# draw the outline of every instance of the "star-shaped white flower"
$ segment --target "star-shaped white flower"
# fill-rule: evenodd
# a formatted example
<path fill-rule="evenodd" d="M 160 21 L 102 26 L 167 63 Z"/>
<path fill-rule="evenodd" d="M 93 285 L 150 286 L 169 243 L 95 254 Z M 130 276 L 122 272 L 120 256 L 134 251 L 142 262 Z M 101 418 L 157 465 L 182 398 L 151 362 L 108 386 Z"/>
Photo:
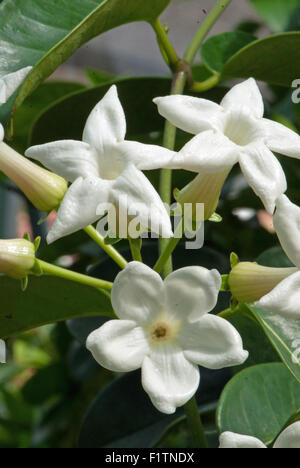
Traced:
<path fill-rule="evenodd" d="M 163 413 L 170 414 L 175 412 L 176 408 L 185 404 L 195 393 L 198 387 L 200 378 L 198 364 L 213 370 L 241 364 L 248 358 L 248 352 L 244 351 L 241 337 L 234 327 L 227 321 L 217 316 L 208 314 L 216 305 L 221 282 L 220 274 L 215 270 L 209 270 L 196 266 L 183 268 L 172 273 L 163 281 L 160 276 L 144 264 L 132 261 L 116 278 L 112 291 L 112 305 L 120 320 L 109 321 L 89 336 L 87 342 L 87 347 L 92 353 L 97 362 L 104 367 L 115 372 L 127 372 L 142 368 L 142 385 L 156 408 Z"/>
<path fill-rule="evenodd" d="M 180 129 L 196 135 L 175 157 L 169 167 L 174 168 L 180 168 L 200 173 L 218 173 L 230 168 L 238 161 L 242 171 L 250 186 L 260 198 L 268 211 L 273 214 L 275 206 L 275 200 L 287 190 L 286 178 L 281 166 L 272 151 L 295 158 L 300 158 L 300 139 L 299 135 L 279 123 L 263 118 L 264 112 L 264 106 L 262 97 L 255 80 L 252 78 L 233 87 L 227 94 L 219 106 L 211 101 L 194 97 L 180 95 L 161 97 L 154 100 L 158 107 L 160 114 Z"/>
<path fill-rule="evenodd" d="M 50 243 L 61 237 L 65 236 L 85 227 L 100 218 L 97 209 L 99 205 L 109 203 L 116 205 L 123 211 L 127 208 L 124 204 L 122 195 L 126 195 L 126 199 L 130 208 L 135 208 L 143 226 L 148 227 L 150 218 L 152 231 L 159 234 L 163 233 L 163 237 L 170 237 L 172 233 L 170 219 L 160 197 L 141 170 L 154 169 L 163 167 L 164 163 L 174 156 L 175 153 L 158 146 L 147 145 L 131 141 L 125 141 L 126 123 L 124 112 L 118 97 L 116 86 L 112 86 L 105 96 L 95 107 L 88 118 L 83 133 L 83 141 L 64 140 L 36 146 L 29 148 L 26 152 L 26 156 L 39 161 L 48 168 L 73 183 L 67 193 L 59 210 L 54 224 L 48 235 L 48 242 Z"/>
<path fill-rule="evenodd" d="M 224 432 L 220 437 L 220 447 L 218 448 L 225 449 L 231 448 L 244 449 L 254 449 L 267 448 L 265 444 L 258 439 L 254 437 L 243 435 L 238 434 L 230 432 Z M 279 436 L 275 442 L 273 448 L 280 449 L 293 449 L 300 448 L 300 422 L 296 422 L 285 429 Z"/>
<path fill-rule="evenodd" d="M 6 103 L 8 100 L 18 88 L 22 83 L 33 67 L 29 66 L 17 71 L 0 77 L 0 105 Z"/>
<path fill-rule="evenodd" d="M 286 195 L 282 195 L 276 202 L 276 211 L 274 217 L 274 226 L 282 247 L 285 252 L 291 261 L 299 270 L 282 281 L 268 294 L 260 299 L 256 304 L 260 308 L 279 314 L 288 318 L 296 319 L 300 317 L 300 207 L 290 202 Z"/>

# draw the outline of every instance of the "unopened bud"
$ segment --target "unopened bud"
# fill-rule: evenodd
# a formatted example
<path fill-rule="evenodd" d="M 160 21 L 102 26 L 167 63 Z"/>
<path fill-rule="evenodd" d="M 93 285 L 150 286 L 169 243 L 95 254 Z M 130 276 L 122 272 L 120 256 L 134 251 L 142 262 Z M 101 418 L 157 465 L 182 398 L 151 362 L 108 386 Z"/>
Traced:
<path fill-rule="evenodd" d="M 67 190 L 67 182 L 61 177 L 47 170 L 40 167 L 19 154 L 14 150 L 3 142 L 0 142 L 0 170 L 16 184 L 38 210 L 48 212 L 58 208 Z"/>
<path fill-rule="evenodd" d="M 197 219 L 197 204 L 204 204 L 204 221 L 210 219 L 215 212 L 218 204 L 222 188 L 229 173 L 229 169 L 223 172 L 212 174 L 200 174 L 192 181 L 175 195 L 176 201 L 184 207 L 184 204 L 192 204 L 192 211 L 193 221 L 202 221 Z"/>
<path fill-rule="evenodd" d="M 17 279 L 22 279 L 26 277 L 31 271 L 34 267 L 36 261 L 35 252 L 35 245 L 29 241 L 25 239 L 14 239 L 10 240 L 0 240 L 0 272 L 12 278 Z"/>
<path fill-rule="evenodd" d="M 269 293 L 282 281 L 297 271 L 297 268 L 274 268 L 262 266 L 256 263 L 246 262 L 241 262 L 234 267 L 229 275 L 228 282 L 233 297 L 240 302 L 254 302 L 259 300 L 264 296 Z"/>

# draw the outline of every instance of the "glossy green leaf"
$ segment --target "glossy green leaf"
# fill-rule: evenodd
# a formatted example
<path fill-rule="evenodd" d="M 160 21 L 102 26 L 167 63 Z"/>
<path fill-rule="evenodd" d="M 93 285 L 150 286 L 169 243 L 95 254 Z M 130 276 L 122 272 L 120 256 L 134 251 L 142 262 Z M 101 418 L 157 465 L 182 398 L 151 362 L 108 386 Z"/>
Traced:
<path fill-rule="evenodd" d="M 259 308 L 247 305 L 247 306 L 263 329 L 284 363 L 297 380 L 300 382 L 300 320 L 295 320 L 287 319 L 277 314 L 260 309 Z"/>
<path fill-rule="evenodd" d="M 115 380 L 100 393 L 88 411 L 82 425 L 79 437 L 79 448 L 99 448 L 103 447 L 118 448 L 143 448 L 152 447 L 164 432 L 168 426 L 182 414 L 182 409 L 178 410 L 175 415 L 168 416 L 156 410 L 151 403 L 149 398 L 142 388 L 140 371 L 136 371 L 127 374 Z M 217 399 L 228 378 L 228 371 L 210 371 L 203 368 L 201 382 L 197 400 L 200 408 L 208 403 Z"/>
<path fill-rule="evenodd" d="M 200 50 L 203 63 L 206 67 L 214 72 L 222 72 L 224 66 L 231 57 L 248 44 L 256 40 L 256 39 L 253 35 L 240 31 L 233 32 L 228 32 L 211 37 L 204 43 Z"/>
<path fill-rule="evenodd" d="M 110 298 L 107 292 L 99 290 L 83 285 L 59 278 L 49 277 L 30 277 L 29 285 L 26 291 L 22 292 L 19 282 L 3 276 L 0 276 L 0 283 L 1 307 L 0 314 L 0 338 L 4 338 L 47 324 L 78 317 L 99 315 L 110 316 L 113 314 Z"/>
<path fill-rule="evenodd" d="M 280 268 L 290 267 L 294 266 L 289 259 L 281 247 L 277 246 L 279 247 L 273 247 L 267 250 L 260 255 L 256 260 L 260 265 L 269 267 Z"/>
<path fill-rule="evenodd" d="M 22 390 L 22 395 L 28 403 L 35 405 L 39 405 L 44 403 L 51 398 L 67 393 L 68 387 L 66 368 L 61 362 L 56 364 L 53 364 L 40 370 L 30 379 L 26 383 Z"/>
<path fill-rule="evenodd" d="M 288 28 L 293 16 L 295 12 L 299 7 L 299 0 L 250 0 L 251 3 L 267 24 L 274 32 L 280 32 L 285 30 Z"/>
<path fill-rule="evenodd" d="M 275 85 L 290 87 L 293 81 L 300 76 L 300 63 L 299 59 L 300 37 L 300 32 L 291 32 L 289 33 L 278 34 L 261 39 L 254 42 L 245 47 L 235 54 L 225 65 L 222 72 L 223 78 L 247 78 L 251 77 Z"/>
<path fill-rule="evenodd" d="M 18 108 L 25 98 L 48 76 L 83 44 L 102 33 L 120 25 L 136 21 L 154 21 L 172 0 L 111 0 L 6 0 L 0 4 L 0 36 L 1 52 L 0 75 L 6 74 L 29 65 L 34 65 L 34 68 L 23 84 L 13 106 Z"/>
<path fill-rule="evenodd" d="M 287 422 L 296 412 L 300 406 L 300 386 L 297 382 L 290 374 L 284 365 L 280 363 L 272 363 L 255 366 L 244 370 L 233 378 L 226 386 L 220 398 L 217 416 L 217 423 L 220 433 L 228 431 L 251 436 L 256 437 L 263 441 L 266 445 L 272 444 L 279 434 L 284 428 Z"/>

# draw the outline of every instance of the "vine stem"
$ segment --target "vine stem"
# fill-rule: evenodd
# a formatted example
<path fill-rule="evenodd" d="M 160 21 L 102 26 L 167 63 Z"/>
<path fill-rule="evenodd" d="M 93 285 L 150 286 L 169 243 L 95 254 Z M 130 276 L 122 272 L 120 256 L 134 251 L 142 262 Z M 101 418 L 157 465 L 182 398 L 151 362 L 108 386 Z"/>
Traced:
<path fill-rule="evenodd" d="M 109 291 L 112 289 L 113 283 L 99 279 L 82 274 L 53 265 L 41 260 L 37 260 L 38 264 L 40 267 L 43 273 L 52 276 L 60 277 L 69 280 L 86 285 L 100 289 L 104 289 Z"/>
<path fill-rule="evenodd" d="M 105 244 L 105 242 L 103 236 L 91 225 L 90 225 L 83 229 L 88 235 L 88 236 L 96 242 L 120 267 L 122 269 L 123 269 L 127 266 L 128 262 L 126 260 L 113 246 Z"/>
<path fill-rule="evenodd" d="M 158 44 L 161 50 L 164 59 L 169 67 L 173 70 L 175 69 L 179 59 L 178 55 L 170 41 L 165 26 L 161 23 L 159 19 L 156 19 L 151 25 L 155 32 L 157 37 Z"/>
<path fill-rule="evenodd" d="M 154 271 L 155 271 L 160 274 L 163 270 L 165 266 L 172 254 L 178 244 L 182 238 L 182 236 L 183 222 L 181 221 L 178 225 L 175 231 L 174 236 L 174 237 L 168 240 L 161 254 L 154 267 L 153 266 Z"/>
<path fill-rule="evenodd" d="M 131 251 L 132 257 L 134 261 L 143 262 L 141 252 L 141 240 L 140 238 L 136 239 L 128 238 Z"/>
<path fill-rule="evenodd" d="M 190 64 L 193 62 L 201 44 L 211 29 L 227 7 L 228 7 L 232 0 L 219 0 L 215 6 L 211 11 L 204 21 L 191 42 L 186 51 L 184 57 L 185 61 Z"/>
<path fill-rule="evenodd" d="M 189 87 L 190 91 L 199 93 L 204 92 L 212 88 L 217 85 L 220 81 L 220 74 L 215 74 L 206 80 L 202 82 L 195 82 Z"/>
<path fill-rule="evenodd" d="M 194 397 L 186 403 L 184 407 L 187 418 L 188 423 L 192 434 L 194 444 L 194 448 L 208 448 L 208 444 L 206 438 L 202 422 L 195 397 Z"/>

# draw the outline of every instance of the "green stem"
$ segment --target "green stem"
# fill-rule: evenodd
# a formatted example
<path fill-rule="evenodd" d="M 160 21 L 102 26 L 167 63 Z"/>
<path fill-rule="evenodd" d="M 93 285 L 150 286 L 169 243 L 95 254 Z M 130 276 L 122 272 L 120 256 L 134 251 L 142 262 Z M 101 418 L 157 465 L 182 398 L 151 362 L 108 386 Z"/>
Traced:
<path fill-rule="evenodd" d="M 50 264 L 41 260 L 37 260 L 39 266 L 44 274 L 59 277 L 76 282 L 100 289 L 111 290 L 113 285 L 111 282 L 106 281 L 96 278 L 92 277 L 69 270 Z"/>
<path fill-rule="evenodd" d="M 136 239 L 129 238 L 129 243 L 132 255 L 132 257 L 134 261 L 143 262 L 141 252 L 141 240 L 140 238 Z"/>
<path fill-rule="evenodd" d="M 204 21 L 190 44 L 185 53 L 184 58 L 189 64 L 192 64 L 201 44 L 207 35 L 218 19 L 229 5 L 232 0 L 219 0 L 215 6 Z"/>
<path fill-rule="evenodd" d="M 116 262 L 123 270 L 126 267 L 127 263 L 126 259 L 116 250 L 113 246 L 105 244 L 104 239 L 98 231 L 91 225 L 87 226 L 84 230 L 89 236 L 91 238 Z"/>
<path fill-rule="evenodd" d="M 206 438 L 203 426 L 196 401 L 195 397 L 194 397 L 185 404 L 184 408 L 189 426 L 192 434 L 194 444 L 194 448 L 208 448 L 208 444 Z"/>
<path fill-rule="evenodd" d="M 203 82 L 195 82 L 191 85 L 189 89 L 193 92 L 200 92 L 198 93 L 204 92 L 216 86 L 220 81 L 220 74 L 215 74 Z"/>
<path fill-rule="evenodd" d="M 179 58 L 174 48 L 169 39 L 166 29 L 159 19 L 157 19 L 151 24 L 156 34 L 158 43 L 160 48 L 162 52 L 163 57 L 169 67 L 173 70 L 175 69 L 178 62 Z"/>
<path fill-rule="evenodd" d="M 171 195 L 172 189 L 172 171 L 168 169 L 162 169 L 160 179 L 160 188 L 159 192 L 163 202 L 170 206 L 172 197 Z M 176 127 L 166 120 L 164 135 L 163 146 L 168 149 L 174 150 L 175 146 L 176 138 Z M 186 75 L 184 72 L 180 72 L 175 75 L 171 91 L 171 94 L 182 94 L 186 83 Z M 164 276 L 167 276 L 172 270 L 172 259 L 170 255 L 165 264 Z M 161 256 L 169 242 L 169 239 L 160 239 L 159 246 Z"/>
<path fill-rule="evenodd" d="M 182 238 L 182 227 L 183 225 L 182 220 L 178 225 L 174 234 L 174 237 L 168 240 L 162 252 L 153 269 L 158 273 L 160 274 L 164 269 L 172 254 L 178 244 Z M 168 274 L 172 272 L 170 270 L 170 272 Z"/>

